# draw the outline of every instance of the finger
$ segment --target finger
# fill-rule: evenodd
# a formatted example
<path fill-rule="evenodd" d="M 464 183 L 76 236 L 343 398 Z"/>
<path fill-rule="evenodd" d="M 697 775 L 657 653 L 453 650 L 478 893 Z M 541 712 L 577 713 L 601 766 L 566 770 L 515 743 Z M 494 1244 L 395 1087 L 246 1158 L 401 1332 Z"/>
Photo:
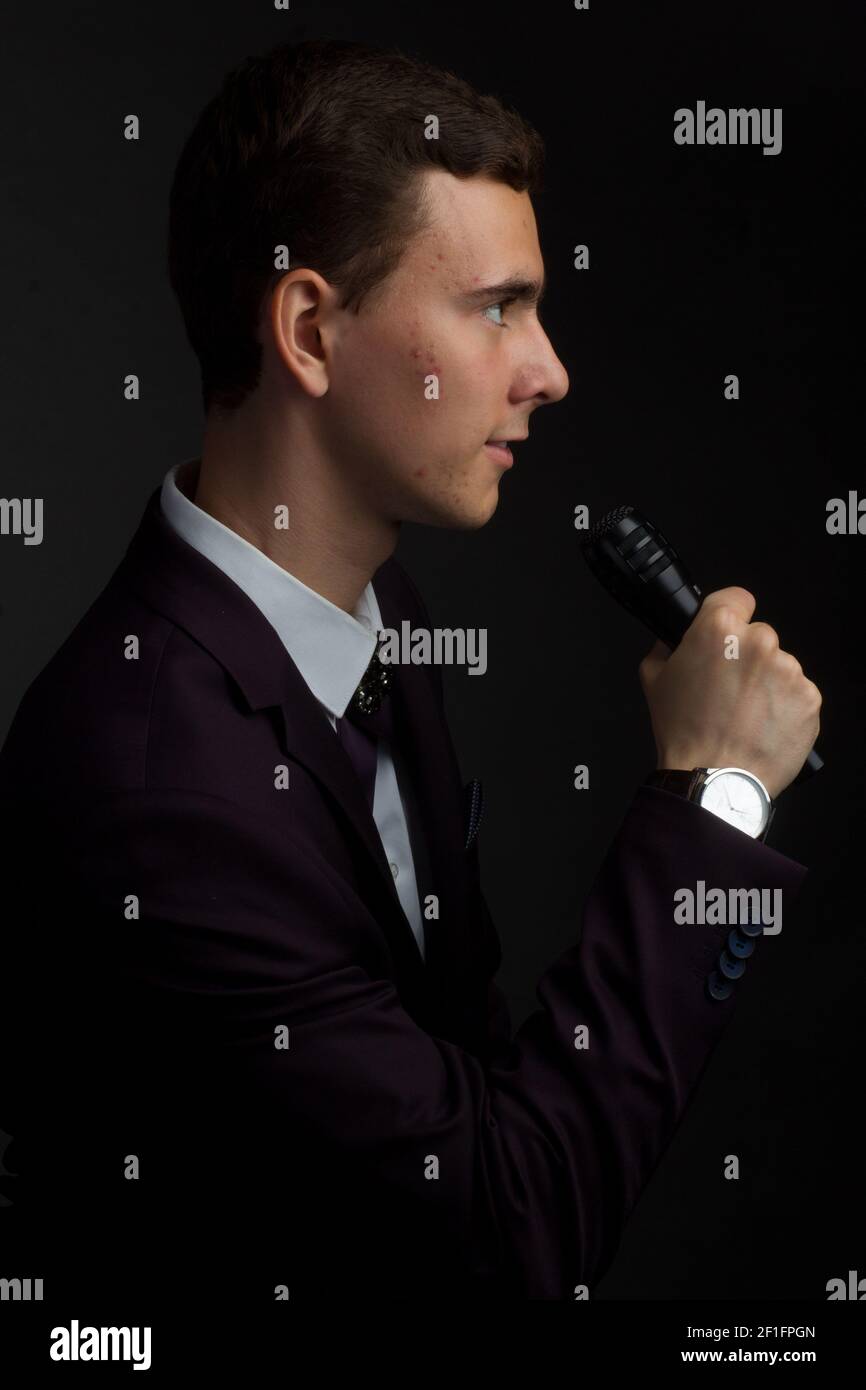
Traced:
<path fill-rule="evenodd" d="M 701 611 L 718 607 L 723 607 L 733 609 L 746 625 L 750 622 L 756 606 L 756 598 L 751 592 L 740 586 L 731 586 L 711 592 L 703 599 Z"/>

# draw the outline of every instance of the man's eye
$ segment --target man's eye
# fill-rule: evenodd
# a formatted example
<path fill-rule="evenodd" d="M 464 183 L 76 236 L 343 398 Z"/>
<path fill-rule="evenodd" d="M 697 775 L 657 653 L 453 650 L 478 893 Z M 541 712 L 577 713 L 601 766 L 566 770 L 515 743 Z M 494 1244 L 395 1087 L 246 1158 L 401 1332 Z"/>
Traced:
<path fill-rule="evenodd" d="M 515 302 L 514 298 L 509 298 L 486 307 L 482 312 L 485 315 L 493 310 L 504 309 Z M 491 320 L 501 327 L 507 327 L 508 325 L 501 321 Z"/>

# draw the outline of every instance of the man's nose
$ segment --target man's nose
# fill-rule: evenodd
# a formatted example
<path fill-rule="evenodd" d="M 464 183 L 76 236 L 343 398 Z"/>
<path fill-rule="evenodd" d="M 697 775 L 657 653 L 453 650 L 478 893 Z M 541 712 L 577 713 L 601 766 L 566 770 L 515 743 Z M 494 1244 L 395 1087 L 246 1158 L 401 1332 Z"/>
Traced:
<path fill-rule="evenodd" d="M 541 359 L 536 366 L 536 386 L 539 403 L 554 403 L 564 398 L 569 389 L 570 383 L 566 369 L 556 354 L 548 337 L 542 332 L 542 350 Z"/>
<path fill-rule="evenodd" d="M 566 369 L 554 351 L 548 343 L 551 363 L 550 371 L 552 384 L 546 393 L 549 402 L 556 402 L 564 398 L 570 387 L 570 382 Z"/>

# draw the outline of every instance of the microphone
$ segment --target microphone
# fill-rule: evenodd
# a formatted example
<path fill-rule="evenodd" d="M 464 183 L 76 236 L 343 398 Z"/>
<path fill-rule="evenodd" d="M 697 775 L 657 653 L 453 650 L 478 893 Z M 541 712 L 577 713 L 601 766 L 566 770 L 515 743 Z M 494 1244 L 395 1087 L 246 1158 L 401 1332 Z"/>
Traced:
<path fill-rule="evenodd" d="M 694 582 L 676 551 L 659 530 L 632 506 L 619 506 L 593 525 L 581 545 L 585 560 L 596 577 L 613 597 L 673 650 L 678 645 L 701 605 L 703 597 L 700 587 Z M 813 747 L 793 783 L 797 783 L 823 767 L 823 760 Z"/>

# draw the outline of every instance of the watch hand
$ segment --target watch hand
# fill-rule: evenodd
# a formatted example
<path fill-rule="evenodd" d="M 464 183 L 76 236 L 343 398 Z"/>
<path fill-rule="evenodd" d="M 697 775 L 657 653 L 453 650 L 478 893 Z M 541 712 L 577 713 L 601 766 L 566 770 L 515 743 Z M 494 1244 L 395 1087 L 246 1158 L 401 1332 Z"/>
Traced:
<path fill-rule="evenodd" d="M 742 815 L 744 812 L 744 808 L 739 802 L 735 803 L 732 799 L 729 792 L 728 794 L 729 805 L 734 812 Z"/>

